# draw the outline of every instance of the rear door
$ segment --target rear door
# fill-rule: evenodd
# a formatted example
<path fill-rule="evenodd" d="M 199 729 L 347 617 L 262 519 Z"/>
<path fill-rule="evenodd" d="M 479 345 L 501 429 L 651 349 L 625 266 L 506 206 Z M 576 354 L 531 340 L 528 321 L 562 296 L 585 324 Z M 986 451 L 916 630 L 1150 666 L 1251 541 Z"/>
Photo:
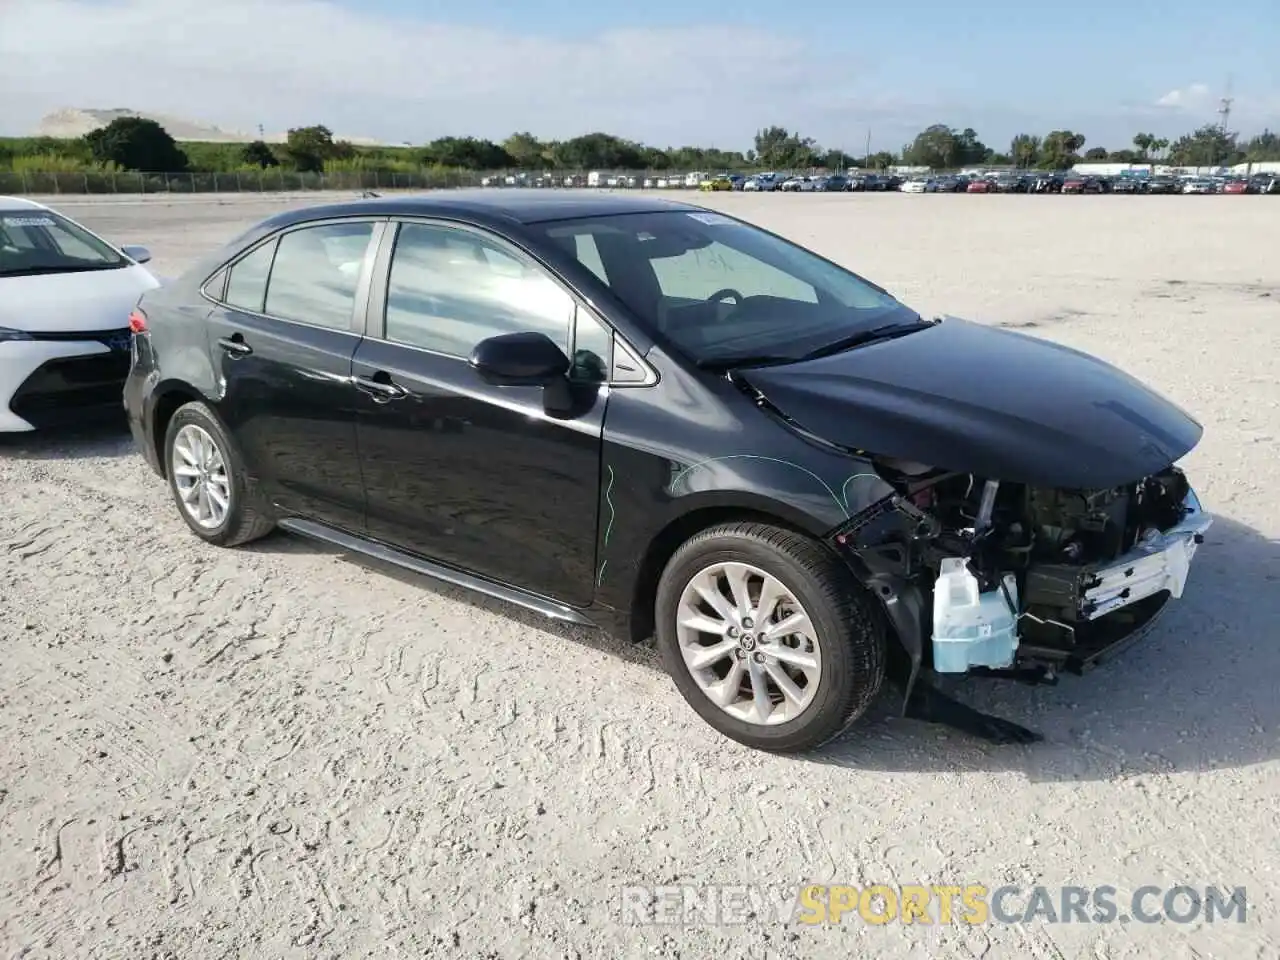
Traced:
<path fill-rule="evenodd" d="M 360 387 L 358 430 L 371 536 L 413 552 L 574 606 L 589 603 L 593 592 L 602 437 L 611 332 L 578 308 L 572 295 L 541 267 L 495 235 L 455 224 L 405 221 L 386 243 L 371 298 L 368 336 L 356 351 L 352 371 Z M 468 365 L 469 352 L 484 337 L 522 330 L 543 331 L 578 361 L 567 388 L 572 404 L 554 409 L 545 387 L 489 386 Z"/>
<path fill-rule="evenodd" d="M 365 504 L 356 443 L 356 392 L 351 379 L 351 361 L 361 337 L 374 250 L 386 222 L 372 218 L 312 223 L 275 235 L 241 257 L 226 271 L 220 291 L 206 291 L 218 301 L 207 323 L 210 350 L 221 376 L 219 412 L 232 431 L 251 472 L 280 514 L 315 518 L 353 532 L 364 532 Z"/>

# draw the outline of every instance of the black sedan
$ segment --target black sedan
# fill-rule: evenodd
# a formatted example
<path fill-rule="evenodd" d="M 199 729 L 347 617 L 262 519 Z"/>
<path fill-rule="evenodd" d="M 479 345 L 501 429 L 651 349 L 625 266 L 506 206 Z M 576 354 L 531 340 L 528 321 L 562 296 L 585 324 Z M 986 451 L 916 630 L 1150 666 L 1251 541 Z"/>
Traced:
<path fill-rule="evenodd" d="M 125 402 L 135 439 L 192 532 L 210 543 L 234 547 L 281 528 L 574 623 L 591 623 L 638 642 L 654 635 L 666 667 L 693 708 L 721 733 L 763 750 L 806 750 L 833 738 L 866 711 L 887 678 L 899 685 L 903 711 L 1001 741 L 1035 739 L 1037 734 L 944 697 L 935 678 L 968 672 L 1041 681 L 1084 668 L 1141 632 L 1171 596 L 1181 596 L 1190 559 L 1209 520 L 1175 462 L 1199 442 L 1199 423 L 1116 368 L 1064 346 L 958 319 L 926 320 L 871 281 L 763 229 L 699 207 L 633 195 L 582 195 L 519 189 L 374 199 L 290 211 L 263 222 L 138 303 Z"/>

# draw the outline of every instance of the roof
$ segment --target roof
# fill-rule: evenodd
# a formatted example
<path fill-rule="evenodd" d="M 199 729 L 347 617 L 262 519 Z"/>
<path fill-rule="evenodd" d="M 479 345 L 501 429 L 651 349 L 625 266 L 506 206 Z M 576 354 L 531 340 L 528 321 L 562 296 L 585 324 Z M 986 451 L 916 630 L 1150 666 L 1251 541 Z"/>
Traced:
<path fill-rule="evenodd" d="M 522 224 L 631 213 L 697 209 L 695 205 L 634 193 L 618 193 L 595 190 L 574 190 L 526 188 L 471 189 L 434 191 L 421 194 L 376 197 L 290 211 L 278 215 L 270 220 L 276 226 L 299 221 L 364 214 L 387 215 L 440 215 L 492 221 L 497 220 Z"/>
<path fill-rule="evenodd" d="M 33 209 L 44 210 L 48 208 L 42 204 L 20 197 L 4 196 L 0 196 L 0 206 L 9 209 Z"/>

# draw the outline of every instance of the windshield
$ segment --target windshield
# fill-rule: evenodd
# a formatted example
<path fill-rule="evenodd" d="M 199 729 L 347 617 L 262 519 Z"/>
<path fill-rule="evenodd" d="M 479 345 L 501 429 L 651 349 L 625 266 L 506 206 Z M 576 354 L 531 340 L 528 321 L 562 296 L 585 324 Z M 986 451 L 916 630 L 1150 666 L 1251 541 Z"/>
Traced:
<path fill-rule="evenodd" d="M 110 269 L 127 266 L 128 262 L 121 254 L 71 221 L 52 211 L 35 208 L 21 209 L 0 209 L 0 276 L 28 275 Z"/>
<path fill-rule="evenodd" d="M 719 361 L 735 358 L 799 359 L 817 349 L 887 325 L 914 323 L 919 317 L 882 289 L 802 248 L 752 226 L 710 211 L 690 210 L 617 215 L 533 225 L 593 272 L 653 333 L 668 340 L 696 362 Z"/>

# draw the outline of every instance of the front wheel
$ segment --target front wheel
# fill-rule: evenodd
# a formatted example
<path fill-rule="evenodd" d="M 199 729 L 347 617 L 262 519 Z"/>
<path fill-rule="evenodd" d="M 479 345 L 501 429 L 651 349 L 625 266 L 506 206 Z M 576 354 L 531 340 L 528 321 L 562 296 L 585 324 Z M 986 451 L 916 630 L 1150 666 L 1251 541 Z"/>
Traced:
<path fill-rule="evenodd" d="M 761 523 L 724 524 L 696 535 L 674 553 L 659 582 L 656 601 L 656 641 L 665 665 L 683 696 L 704 720 L 724 735 L 753 748 L 782 752 L 813 750 L 837 736 L 864 713 L 878 693 L 884 676 L 885 633 L 877 609 L 840 560 L 807 537 Z"/>

